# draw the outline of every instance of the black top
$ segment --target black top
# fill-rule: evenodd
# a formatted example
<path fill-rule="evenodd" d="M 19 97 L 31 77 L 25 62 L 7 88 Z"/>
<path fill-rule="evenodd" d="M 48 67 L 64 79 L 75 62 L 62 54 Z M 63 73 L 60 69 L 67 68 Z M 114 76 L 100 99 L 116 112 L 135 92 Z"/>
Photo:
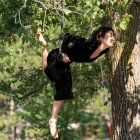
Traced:
<path fill-rule="evenodd" d="M 110 49 L 108 48 L 103 51 L 95 58 L 91 59 L 90 57 L 92 53 L 96 50 L 98 46 L 97 43 L 92 43 L 88 40 L 79 36 L 74 36 L 76 35 L 70 34 L 69 33 L 65 35 L 63 41 L 61 49 L 62 49 L 62 52 L 67 54 L 71 62 L 90 62 L 94 61 L 100 56 L 103 54 L 104 54 Z"/>

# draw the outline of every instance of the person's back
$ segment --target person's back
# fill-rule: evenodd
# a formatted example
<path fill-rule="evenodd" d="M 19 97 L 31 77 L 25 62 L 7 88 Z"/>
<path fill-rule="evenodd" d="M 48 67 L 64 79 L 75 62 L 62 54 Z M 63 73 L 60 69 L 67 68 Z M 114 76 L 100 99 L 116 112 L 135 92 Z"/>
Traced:
<path fill-rule="evenodd" d="M 97 49 L 98 45 L 97 43 L 91 43 L 88 39 L 82 38 L 82 37 L 71 34 L 70 35 L 69 33 L 65 35 L 63 40 L 62 47 L 62 52 L 67 54 L 71 62 L 90 62 L 95 60 L 98 58 L 92 59 L 90 59 L 91 54 Z"/>

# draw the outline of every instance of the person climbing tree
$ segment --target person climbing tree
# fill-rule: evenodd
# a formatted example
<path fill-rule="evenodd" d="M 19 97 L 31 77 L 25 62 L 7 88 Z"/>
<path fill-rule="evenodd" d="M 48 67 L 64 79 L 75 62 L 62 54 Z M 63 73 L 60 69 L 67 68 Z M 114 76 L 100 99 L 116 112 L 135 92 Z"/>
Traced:
<path fill-rule="evenodd" d="M 41 42 L 43 47 L 42 56 L 42 68 L 44 73 L 50 80 L 51 81 L 55 83 L 55 87 L 56 93 L 55 93 L 51 117 L 49 121 L 50 131 L 53 138 L 58 138 L 57 121 L 57 117 L 60 110 L 65 99 L 66 100 L 71 99 L 73 98 L 72 85 L 72 81 L 70 68 L 70 64 L 73 62 L 82 62 L 80 63 L 87 62 L 92 62 L 94 61 L 102 55 L 108 52 L 109 48 L 114 45 L 115 39 L 115 34 L 114 30 L 110 27 L 100 27 L 100 28 L 93 32 L 89 39 L 86 39 L 82 37 L 72 34 L 68 33 L 64 35 L 62 44 L 61 49 L 57 48 L 48 53 L 47 48 L 46 49 L 47 44 L 41 32 L 37 31 L 37 39 Z"/>

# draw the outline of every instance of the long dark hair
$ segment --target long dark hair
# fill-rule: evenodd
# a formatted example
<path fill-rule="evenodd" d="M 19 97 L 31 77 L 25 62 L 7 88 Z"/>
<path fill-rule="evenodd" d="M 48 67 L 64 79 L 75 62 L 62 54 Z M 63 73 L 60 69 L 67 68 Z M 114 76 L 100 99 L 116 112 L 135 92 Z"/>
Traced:
<path fill-rule="evenodd" d="M 93 45 L 99 45 L 101 43 L 100 38 L 105 36 L 105 35 L 108 31 L 112 31 L 114 35 L 115 35 L 115 34 L 114 30 L 110 27 L 103 26 L 93 32 L 88 40 L 89 43 Z"/>

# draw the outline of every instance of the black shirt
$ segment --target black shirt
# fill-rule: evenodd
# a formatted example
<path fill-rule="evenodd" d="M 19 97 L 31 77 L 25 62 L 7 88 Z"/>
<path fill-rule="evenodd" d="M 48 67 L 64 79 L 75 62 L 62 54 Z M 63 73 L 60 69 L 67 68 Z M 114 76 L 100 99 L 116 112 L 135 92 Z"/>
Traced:
<path fill-rule="evenodd" d="M 88 40 L 79 36 L 74 36 L 76 35 L 70 34 L 69 33 L 65 35 L 63 41 L 61 49 L 62 49 L 62 52 L 67 54 L 71 62 L 90 62 L 94 61 L 100 56 L 103 54 L 104 54 L 110 49 L 108 48 L 103 51 L 95 58 L 91 59 L 90 57 L 92 53 L 96 50 L 98 46 L 97 43 L 92 43 Z"/>

